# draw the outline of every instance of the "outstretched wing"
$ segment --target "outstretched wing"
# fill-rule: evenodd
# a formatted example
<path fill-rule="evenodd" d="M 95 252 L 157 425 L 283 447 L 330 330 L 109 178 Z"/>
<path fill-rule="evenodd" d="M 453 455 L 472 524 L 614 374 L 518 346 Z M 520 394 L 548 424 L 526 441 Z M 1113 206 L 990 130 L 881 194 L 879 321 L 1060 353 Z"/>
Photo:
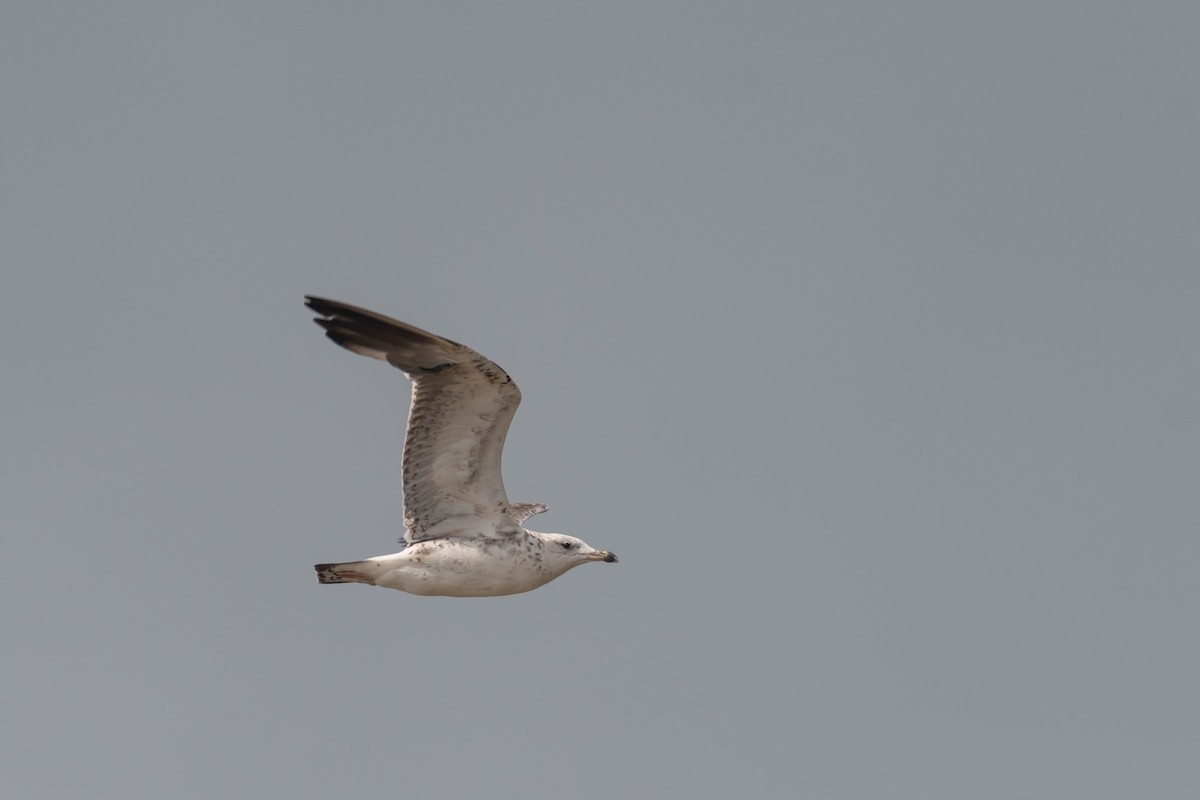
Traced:
<path fill-rule="evenodd" d="M 526 520 L 535 515 L 544 512 L 548 510 L 548 506 L 540 503 L 513 503 L 509 505 L 508 513 L 520 524 L 523 524 Z"/>
<path fill-rule="evenodd" d="M 383 360 L 402 370 L 414 384 L 403 459 L 406 542 L 460 535 L 502 535 L 520 530 L 506 496 L 501 473 L 501 458 L 505 437 L 521 398 L 519 388 L 500 367 L 470 348 L 402 322 L 340 302 L 309 296 L 306 304 L 321 316 L 314 319 L 334 342 L 358 354 Z"/>

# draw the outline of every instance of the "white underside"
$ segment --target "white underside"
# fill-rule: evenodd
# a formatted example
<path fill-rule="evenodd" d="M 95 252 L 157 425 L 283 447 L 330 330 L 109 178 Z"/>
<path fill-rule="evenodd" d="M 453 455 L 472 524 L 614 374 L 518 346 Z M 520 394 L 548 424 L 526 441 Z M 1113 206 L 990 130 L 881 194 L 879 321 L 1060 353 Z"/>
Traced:
<path fill-rule="evenodd" d="M 556 560 L 549 563 L 540 550 L 492 539 L 447 538 L 431 541 L 419 542 L 398 553 L 367 559 L 354 566 L 355 570 L 371 577 L 375 585 L 420 595 L 461 596 L 465 597 L 506 595 L 526 592 L 544 585 L 577 564 Z"/>

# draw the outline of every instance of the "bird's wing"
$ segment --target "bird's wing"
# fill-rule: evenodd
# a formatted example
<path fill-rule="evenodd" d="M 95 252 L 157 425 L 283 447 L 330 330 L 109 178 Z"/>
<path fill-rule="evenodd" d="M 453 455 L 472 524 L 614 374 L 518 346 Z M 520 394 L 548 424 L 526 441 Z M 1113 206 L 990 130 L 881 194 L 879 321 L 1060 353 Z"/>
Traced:
<path fill-rule="evenodd" d="M 509 505 L 508 513 L 520 524 L 523 524 L 526 520 L 535 515 L 544 512 L 548 510 L 548 506 L 540 503 L 513 503 Z"/>
<path fill-rule="evenodd" d="M 399 321 L 343 303 L 310 296 L 305 301 L 320 316 L 315 319 L 332 341 L 356 353 L 383 360 L 402 370 L 414 384 L 403 458 L 403 477 L 406 541 L 411 542 L 457 535 L 502 535 L 520 530 L 505 493 L 501 472 L 502 449 L 509 426 L 522 396 L 516 384 L 500 367 L 470 348 Z"/>

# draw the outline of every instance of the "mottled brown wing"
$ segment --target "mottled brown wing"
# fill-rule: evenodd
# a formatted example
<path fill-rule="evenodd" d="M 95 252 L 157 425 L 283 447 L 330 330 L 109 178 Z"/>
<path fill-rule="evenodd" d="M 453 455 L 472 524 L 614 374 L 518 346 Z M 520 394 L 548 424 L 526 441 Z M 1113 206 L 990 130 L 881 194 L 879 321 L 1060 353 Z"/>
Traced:
<path fill-rule="evenodd" d="M 414 383 L 403 460 L 406 542 L 459 535 L 503 535 L 520 529 L 510 512 L 501 472 L 502 450 L 509 426 L 522 397 L 516 384 L 500 367 L 470 348 L 386 316 L 335 301 L 309 296 L 306 304 L 321 316 L 314 319 L 334 342 L 358 354 L 383 360 L 402 370 Z"/>
<path fill-rule="evenodd" d="M 526 520 L 535 515 L 544 512 L 548 510 L 548 506 L 540 503 L 511 503 L 507 512 L 519 523 L 523 525 Z"/>

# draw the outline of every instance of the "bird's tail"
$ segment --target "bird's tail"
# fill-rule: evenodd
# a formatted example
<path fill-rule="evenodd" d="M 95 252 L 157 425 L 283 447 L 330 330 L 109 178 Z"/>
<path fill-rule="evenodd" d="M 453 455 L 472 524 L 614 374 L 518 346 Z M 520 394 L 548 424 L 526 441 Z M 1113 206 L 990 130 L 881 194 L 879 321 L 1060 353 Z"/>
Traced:
<path fill-rule="evenodd" d="M 374 578 L 358 568 L 367 563 L 359 560 L 358 562 L 330 563 L 313 565 L 320 584 L 347 583 L 361 583 L 374 585 Z"/>

